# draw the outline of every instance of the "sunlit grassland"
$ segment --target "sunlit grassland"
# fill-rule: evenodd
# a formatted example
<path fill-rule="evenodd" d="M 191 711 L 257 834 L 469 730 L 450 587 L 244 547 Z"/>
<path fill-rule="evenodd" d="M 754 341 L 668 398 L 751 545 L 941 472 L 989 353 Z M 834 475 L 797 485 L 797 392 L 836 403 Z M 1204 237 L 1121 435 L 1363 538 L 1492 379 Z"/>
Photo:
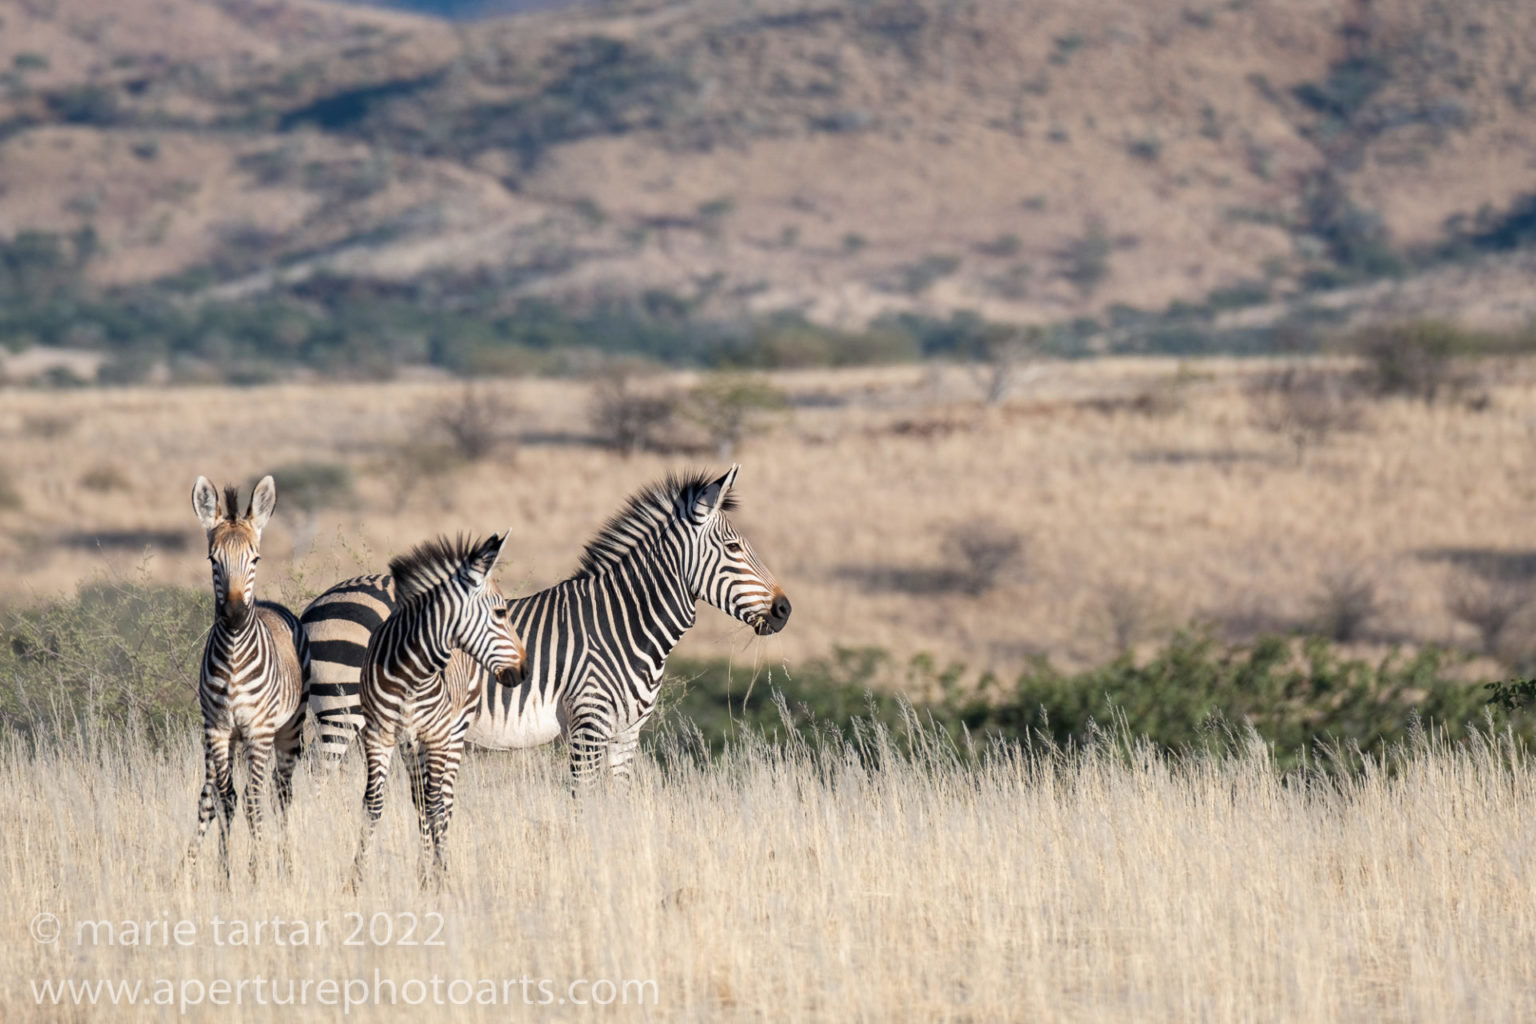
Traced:
<path fill-rule="evenodd" d="M 119 1013 L 36 1006 L 31 983 L 53 977 L 339 979 L 454 979 L 553 979 L 560 995 L 572 979 L 655 979 L 655 1006 L 465 1006 L 455 1020 L 620 1016 L 625 1019 L 1522 1020 L 1536 1013 L 1536 830 L 1530 817 L 1536 774 L 1520 744 L 1496 737 L 1451 744 L 1420 733 L 1378 761 L 1344 752 L 1283 774 L 1251 736 L 1220 755 L 1162 755 L 1112 735 L 1076 749 L 1013 746 L 971 751 L 921 731 L 859 729 L 851 742 L 804 735 L 777 745 L 745 737 L 722 754 L 706 755 L 683 734 L 664 735 L 630 793 L 571 800 L 557 750 L 470 757 L 451 835 L 451 879 L 441 892 L 418 886 L 415 832 L 403 779 L 395 778 L 372 867 L 358 897 L 344 888 L 360 815 L 361 774 L 355 761 L 334 777 L 301 775 L 290 826 L 291 872 L 270 856 L 254 885 L 245 874 L 245 826 L 235 827 L 233 880 L 226 889 L 209 857 L 189 879 L 178 875 L 201 775 L 200 753 L 190 733 L 156 745 L 135 731 L 0 753 L 5 1020 L 119 1019 Z M 79 921 L 185 921 L 195 922 L 194 942 L 112 947 L 79 932 Z M 213 917 L 226 923 L 276 918 L 310 923 L 310 945 L 215 945 Z M 389 915 L 396 939 L 414 914 L 420 941 L 440 913 L 443 946 L 352 944 L 352 913 Z M 292 1010 L 201 1005 L 193 1019 L 273 1019 Z M 39 912 L 57 914 L 63 930 L 57 943 L 34 943 L 27 928 Z M 409 1019 L 423 1010 L 389 1005 L 352 1008 L 353 1019 Z M 311 1005 L 302 1015 L 327 1019 L 336 1009 Z"/>

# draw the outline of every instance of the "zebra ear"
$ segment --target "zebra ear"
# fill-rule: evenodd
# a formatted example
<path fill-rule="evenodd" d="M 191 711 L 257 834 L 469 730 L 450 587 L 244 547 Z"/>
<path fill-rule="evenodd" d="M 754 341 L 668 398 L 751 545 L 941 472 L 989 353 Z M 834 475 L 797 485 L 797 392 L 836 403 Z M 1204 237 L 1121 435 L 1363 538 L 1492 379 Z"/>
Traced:
<path fill-rule="evenodd" d="M 268 522 L 276 506 L 276 491 L 274 479 L 271 475 L 267 475 L 258 484 L 253 492 L 245 515 L 259 536 Z"/>
<path fill-rule="evenodd" d="M 511 530 L 489 537 L 465 562 L 464 568 L 473 586 L 478 589 L 484 586 L 491 572 L 498 561 Z"/>
<path fill-rule="evenodd" d="M 712 482 L 700 492 L 695 505 L 695 513 L 702 520 L 719 512 L 726 501 L 739 469 L 739 464 L 734 464 L 721 478 Z"/>
<path fill-rule="evenodd" d="M 206 477 L 199 475 L 192 493 L 192 505 L 205 531 L 212 531 L 221 517 L 218 492 Z"/>

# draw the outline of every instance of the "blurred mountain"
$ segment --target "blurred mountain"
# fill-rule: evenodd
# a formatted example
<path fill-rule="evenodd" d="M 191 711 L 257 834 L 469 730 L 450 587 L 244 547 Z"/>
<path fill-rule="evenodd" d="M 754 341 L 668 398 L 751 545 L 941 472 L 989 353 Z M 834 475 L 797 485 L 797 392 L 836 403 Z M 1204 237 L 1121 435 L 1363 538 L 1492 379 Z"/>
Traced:
<path fill-rule="evenodd" d="M 618 295 L 666 295 L 715 317 L 793 310 L 822 323 L 857 326 L 884 314 L 973 312 L 999 322 L 1119 321 L 1184 303 L 1224 311 L 1382 283 L 1471 320 L 1529 317 L 1529 269 L 1518 254 L 1468 272 L 1462 258 L 1523 248 L 1536 223 L 1536 5 L 1497 0 L 1034 0 L 729 0 L 601 3 L 467 22 L 316 0 L 6 0 L 0 11 L 0 236 L 46 232 L 96 288 L 172 281 L 196 294 L 234 300 L 316 279 L 446 288 L 468 279 L 506 295 L 580 302 Z M 465 4 L 421 1 L 415 8 L 458 16 Z"/>
<path fill-rule="evenodd" d="M 586 0 L 343 0 L 361 5 L 405 11 L 442 18 L 455 19 L 472 19 L 521 13 L 529 11 L 570 7 L 580 4 Z"/>

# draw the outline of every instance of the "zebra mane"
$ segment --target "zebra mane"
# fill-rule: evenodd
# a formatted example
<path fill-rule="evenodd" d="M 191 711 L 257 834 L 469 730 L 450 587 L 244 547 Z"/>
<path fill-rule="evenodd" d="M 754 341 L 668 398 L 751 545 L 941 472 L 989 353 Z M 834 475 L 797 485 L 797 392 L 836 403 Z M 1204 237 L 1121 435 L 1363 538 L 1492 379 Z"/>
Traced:
<path fill-rule="evenodd" d="M 239 521 L 240 517 L 239 508 L 239 489 L 237 485 L 227 485 L 224 489 L 224 520 L 231 523 Z"/>
<path fill-rule="evenodd" d="M 479 539 L 461 534 L 452 540 L 442 536 L 421 543 L 406 554 L 394 557 L 389 563 L 389 570 L 393 579 L 397 601 L 402 603 L 422 596 L 451 579 L 482 543 Z"/>
<path fill-rule="evenodd" d="M 626 554 L 659 535 L 697 501 L 698 497 L 715 479 L 707 470 L 684 474 L 669 474 L 664 480 L 644 487 L 631 495 L 623 509 L 610 518 L 586 546 L 577 572 L 572 578 L 597 575 L 623 558 Z M 733 493 L 727 492 L 721 511 L 732 512 L 737 508 Z"/>

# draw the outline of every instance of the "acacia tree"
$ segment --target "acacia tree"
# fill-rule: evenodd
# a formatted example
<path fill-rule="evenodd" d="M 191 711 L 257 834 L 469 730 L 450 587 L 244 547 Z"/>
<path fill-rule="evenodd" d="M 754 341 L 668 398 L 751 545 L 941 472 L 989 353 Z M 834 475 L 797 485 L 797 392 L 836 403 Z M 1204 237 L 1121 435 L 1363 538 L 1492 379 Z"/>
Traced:
<path fill-rule="evenodd" d="M 722 373 L 710 375 L 690 390 L 681 407 L 684 416 L 702 429 L 714 446 L 717 457 L 723 460 L 730 459 L 735 448 L 750 431 L 760 426 L 766 414 L 785 408 L 788 401 L 783 392 L 760 376 Z"/>
<path fill-rule="evenodd" d="M 1022 381 L 1038 372 L 1044 353 L 1044 331 L 1038 326 L 1023 327 L 994 327 L 981 332 L 970 346 L 972 374 L 984 392 L 986 406 L 994 406 L 1005 400 Z"/>

